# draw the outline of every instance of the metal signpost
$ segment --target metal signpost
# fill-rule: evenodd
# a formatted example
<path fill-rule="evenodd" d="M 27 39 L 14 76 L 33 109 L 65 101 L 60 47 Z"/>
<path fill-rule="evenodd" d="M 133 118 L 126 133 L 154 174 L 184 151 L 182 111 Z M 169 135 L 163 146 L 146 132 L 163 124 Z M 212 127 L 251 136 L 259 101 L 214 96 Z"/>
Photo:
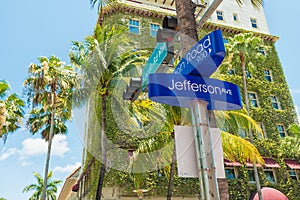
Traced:
<path fill-rule="evenodd" d="M 173 74 L 149 74 L 148 95 L 151 100 L 170 105 L 191 108 L 192 112 L 192 121 L 196 146 L 198 173 L 201 194 L 199 199 L 206 200 L 219 200 L 220 198 L 216 174 L 216 168 L 214 160 L 213 150 L 209 125 L 208 110 L 236 110 L 242 108 L 242 103 L 238 86 L 234 84 L 227 82 L 209 78 L 203 78 L 210 76 L 218 67 L 222 62 L 225 56 L 225 50 L 221 31 L 217 30 L 207 35 L 196 44 L 190 50 L 180 62 L 175 69 Z"/>
<path fill-rule="evenodd" d="M 196 148 L 197 160 L 198 174 L 200 185 L 200 199 L 205 200 L 218 200 L 220 199 L 216 174 L 216 167 L 214 161 L 213 150 L 209 125 L 208 110 L 237 110 L 242 108 L 242 103 L 238 86 L 232 83 L 215 79 L 207 78 L 213 74 L 222 62 L 225 56 L 225 49 L 221 30 L 217 30 L 208 34 L 190 49 L 178 64 L 173 73 L 156 73 L 155 74 L 167 55 L 167 42 L 162 43 L 158 42 L 145 67 L 143 70 L 141 88 L 144 92 L 148 83 L 148 96 L 153 101 L 170 105 L 190 108 L 192 112 L 192 121 Z M 125 92 L 129 97 L 123 99 L 135 100 L 134 95 Z M 135 92 L 140 88 L 138 87 Z"/>

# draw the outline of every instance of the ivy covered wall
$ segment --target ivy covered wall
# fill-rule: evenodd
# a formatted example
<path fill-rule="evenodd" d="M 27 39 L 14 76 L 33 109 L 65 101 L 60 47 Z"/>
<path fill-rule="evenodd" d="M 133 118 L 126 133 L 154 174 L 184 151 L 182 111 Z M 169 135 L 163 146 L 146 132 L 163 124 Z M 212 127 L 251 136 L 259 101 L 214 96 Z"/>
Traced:
<path fill-rule="evenodd" d="M 263 123 L 266 133 L 268 139 L 272 139 L 276 141 L 280 140 L 279 134 L 276 125 L 281 124 L 285 127 L 285 131 L 288 127 L 288 126 L 296 122 L 296 115 L 295 110 L 290 92 L 286 81 L 285 76 L 276 51 L 274 44 L 270 44 L 270 42 L 266 42 L 271 50 L 266 53 L 266 59 L 262 62 L 257 61 L 259 60 L 251 59 L 251 62 L 255 65 L 255 69 L 251 71 L 250 70 L 251 78 L 247 78 L 247 84 L 248 92 L 256 92 L 259 106 L 258 108 L 251 108 L 251 116 L 258 122 Z M 240 86 L 241 94 L 243 94 L 242 85 L 242 76 L 241 67 L 237 65 L 233 67 L 235 74 L 229 75 L 226 66 L 225 66 L 219 70 L 223 75 L 224 80 L 235 83 Z M 280 105 L 280 109 L 275 109 L 272 107 L 271 96 L 276 96 L 278 100 Z M 272 81 L 267 81 L 264 76 L 264 71 L 266 68 L 272 72 Z M 225 38 L 227 35 L 225 32 L 224 34 Z"/>
<path fill-rule="evenodd" d="M 283 125 L 285 129 L 296 121 L 296 115 L 292 99 L 276 49 L 272 40 L 264 40 L 270 49 L 266 54 L 266 59 L 262 62 L 258 60 L 252 60 L 255 66 L 255 70 L 251 71 L 251 78 L 247 78 L 248 90 L 257 94 L 260 107 L 251 109 L 251 116 L 258 122 L 263 123 L 268 138 L 262 139 L 255 135 L 255 144 L 263 156 L 274 158 L 282 167 L 276 171 L 277 183 L 272 183 L 268 182 L 262 169 L 258 169 L 262 182 L 262 186 L 269 186 L 278 189 L 287 195 L 292 200 L 296 200 L 300 195 L 300 187 L 299 181 L 292 180 L 289 176 L 286 165 L 283 161 L 284 157 L 277 148 L 281 140 L 276 126 L 279 124 Z M 153 12 L 147 17 L 136 12 L 130 13 L 123 4 L 118 7 L 115 12 L 110 11 L 105 13 L 103 24 L 121 26 L 128 26 L 128 19 L 135 19 L 141 22 L 141 34 L 139 35 L 128 33 L 128 36 L 135 40 L 138 38 L 143 48 L 153 48 L 156 42 L 154 38 L 149 35 L 150 31 L 150 23 L 161 24 L 163 13 L 157 13 Z M 239 168 L 239 179 L 228 180 L 229 186 L 230 200 L 248 199 L 252 193 L 256 190 L 255 184 L 249 183 L 248 172 L 245 167 Z M 111 169 L 106 175 L 105 183 L 107 187 L 121 187 L 121 193 L 125 196 L 134 196 L 133 189 L 135 189 L 131 175 L 117 170 Z M 168 181 L 167 176 L 159 176 L 157 172 L 150 172 L 145 174 L 144 188 L 152 188 L 148 195 L 166 195 Z M 175 176 L 174 188 L 173 190 L 174 196 L 183 196 L 198 195 L 199 192 L 198 179 L 185 179 Z M 116 125 L 113 119 L 110 109 L 108 109 L 107 121 L 108 123 L 108 137 L 113 141 L 120 144 L 125 144 L 129 147 L 132 144 L 126 144 L 127 139 L 126 135 L 116 129 Z M 241 66 L 234 66 L 235 74 L 229 75 L 227 67 L 222 67 L 219 71 L 222 75 L 222 79 L 239 85 L 241 89 L 242 78 Z M 279 100 L 281 109 L 277 110 L 272 107 L 271 96 L 276 96 Z M 223 30 L 224 38 L 230 37 L 236 34 L 229 31 L 228 27 L 221 26 L 217 27 Z M 213 30 L 210 26 L 206 26 L 198 32 L 201 39 L 204 35 Z M 272 74 L 272 81 L 270 82 L 265 79 L 264 72 L 265 68 L 271 70 Z M 92 182 L 98 179 L 99 161 L 96 161 L 98 167 L 93 171 Z M 90 191 L 89 195 L 93 196 L 96 191 L 94 186 Z M 93 156 L 89 155 L 84 163 L 87 163 Z M 133 50 L 140 47 L 134 45 Z M 95 149 L 98 144 L 93 143 Z M 98 112 L 98 117 L 102 113 Z M 237 31 L 243 32 L 242 29 Z"/>

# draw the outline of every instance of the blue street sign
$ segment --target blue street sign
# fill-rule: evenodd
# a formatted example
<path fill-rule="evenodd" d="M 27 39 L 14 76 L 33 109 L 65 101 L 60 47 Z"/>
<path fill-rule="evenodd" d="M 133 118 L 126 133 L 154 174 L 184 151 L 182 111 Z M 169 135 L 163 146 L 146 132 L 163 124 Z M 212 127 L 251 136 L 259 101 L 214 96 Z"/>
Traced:
<path fill-rule="evenodd" d="M 155 47 L 144 68 L 142 72 L 142 90 L 144 90 L 148 82 L 148 75 L 151 73 L 155 73 L 158 69 L 161 64 L 167 55 L 167 43 L 165 42 L 157 42 Z"/>
<path fill-rule="evenodd" d="M 225 56 L 225 49 L 221 30 L 217 30 L 212 32 L 204 37 L 195 45 L 189 50 L 176 67 L 174 71 L 175 74 L 198 75 L 208 77 L 215 72 L 218 67 L 222 62 Z"/>
<path fill-rule="evenodd" d="M 149 98 L 153 101 L 170 105 L 175 106 L 185 107 L 189 108 L 192 100 L 202 100 L 208 102 L 208 110 L 237 110 L 242 108 L 242 103 L 240 95 L 240 91 L 238 86 L 232 83 L 210 78 L 204 78 L 200 76 L 185 75 L 177 74 L 172 74 L 158 73 L 149 75 L 148 92 Z"/>

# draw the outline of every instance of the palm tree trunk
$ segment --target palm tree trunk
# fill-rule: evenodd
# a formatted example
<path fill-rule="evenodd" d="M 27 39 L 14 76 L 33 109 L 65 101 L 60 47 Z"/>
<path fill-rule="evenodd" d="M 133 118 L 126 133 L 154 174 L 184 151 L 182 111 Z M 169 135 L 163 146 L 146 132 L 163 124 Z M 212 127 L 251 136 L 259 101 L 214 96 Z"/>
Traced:
<path fill-rule="evenodd" d="M 194 6 L 192 1 L 190 0 L 175 0 L 177 17 L 178 19 L 178 25 L 179 31 L 185 35 L 189 36 L 189 37 L 197 42 L 198 40 L 198 38 L 196 26 L 196 21 L 194 15 Z"/>
<path fill-rule="evenodd" d="M 182 52 L 179 53 L 184 55 L 192 46 L 190 41 L 184 41 L 187 40 L 193 40 L 198 43 L 198 38 L 196 21 L 194 13 L 195 11 L 194 3 L 190 0 L 175 0 L 176 7 L 176 11 L 178 22 L 178 28 L 180 32 L 189 37 L 182 37 L 182 42 L 181 40 L 182 48 Z M 209 110 L 208 112 L 209 118 L 209 123 L 211 128 L 215 128 L 217 127 L 216 123 L 216 119 L 213 111 Z M 172 177 L 170 173 L 170 182 Z M 172 198 L 168 199 L 169 200 Z"/>
<path fill-rule="evenodd" d="M 246 69 L 245 64 L 245 58 L 243 53 L 241 51 L 240 56 L 240 58 L 242 66 L 242 81 L 244 93 L 245 105 L 246 105 L 247 115 L 250 116 L 250 110 L 248 94 L 247 85 Z M 256 182 L 257 191 L 259 199 L 259 200 L 263 200 L 263 199 L 261 191 L 261 187 L 256 163 L 254 162 L 253 164 L 255 180 Z M 251 128 L 250 126 L 249 133 L 249 139 L 252 144 L 253 142 L 253 133 Z"/>
<path fill-rule="evenodd" d="M 240 53 L 240 58 L 242 65 L 242 82 L 244 94 L 245 103 L 248 116 L 250 116 L 250 110 L 248 94 L 247 83 L 246 71 L 245 62 L 244 54 L 242 53 Z M 249 131 L 249 138 L 251 143 L 253 143 L 253 136 L 252 131 Z"/>
<path fill-rule="evenodd" d="M 107 154 L 106 145 L 106 98 L 107 94 L 103 94 L 102 97 L 102 110 L 101 135 L 101 144 L 102 160 L 99 177 L 97 190 L 96 199 L 97 200 L 101 200 L 102 196 L 102 191 L 104 180 L 106 169 L 106 152 Z"/>
<path fill-rule="evenodd" d="M 196 22 L 194 14 L 194 3 L 190 0 L 175 0 L 177 18 L 178 22 L 178 28 L 183 37 L 181 37 L 181 47 L 179 50 L 178 55 L 182 57 L 183 57 L 194 44 L 198 42 L 198 37 L 197 33 Z"/>
<path fill-rule="evenodd" d="M 52 87 L 51 98 L 51 116 L 50 129 L 48 142 L 48 146 L 46 159 L 46 163 L 44 177 L 43 191 L 42 196 L 42 200 L 46 200 L 46 194 L 48 178 L 48 174 L 50 159 L 51 150 L 52 144 L 52 140 L 54 133 L 54 116 L 55 110 L 54 106 L 55 102 L 54 103 L 55 91 L 54 92 L 55 88 L 56 87 Z"/>
<path fill-rule="evenodd" d="M 174 145 L 172 157 L 172 161 L 170 171 L 170 175 L 168 187 L 167 198 L 167 200 L 171 200 L 172 196 L 173 185 L 174 181 L 174 177 L 176 165 L 176 147 L 175 142 L 174 140 Z M 174 135 L 174 131 L 172 134 Z"/>
<path fill-rule="evenodd" d="M 196 21 L 194 15 L 194 6 L 192 1 L 190 0 L 175 0 L 177 17 L 178 19 L 178 27 L 180 32 L 185 35 L 188 36 L 188 39 L 191 39 L 197 42 L 198 42 L 198 39 Z M 216 120 L 213 111 L 207 111 L 209 112 L 210 122 L 211 127 L 216 127 Z M 191 46 L 185 46 L 183 47 L 184 53 L 188 52 L 186 51 L 191 48 Z M 186 44 L 192 44 L 189 42 L 182 41 L 183 45 Z"/>

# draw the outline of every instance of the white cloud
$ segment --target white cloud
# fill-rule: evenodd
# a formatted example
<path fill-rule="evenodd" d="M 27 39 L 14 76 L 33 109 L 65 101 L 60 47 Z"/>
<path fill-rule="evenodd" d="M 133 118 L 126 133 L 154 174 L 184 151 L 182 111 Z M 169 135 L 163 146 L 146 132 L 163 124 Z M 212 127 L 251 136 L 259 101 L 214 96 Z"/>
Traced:
<path fill-rule="evenodd" d="M 64 173 L 68 172 L 69 173 L 73 172 L 74 170 L 80 166 L 81 166 L 81 163 L 80 162 L 76 162 L 76 163 L 72 165 L 70 164 L 63 167 L 62 166 L 58 166 L 53 169 L 54 172 L 59 172 Z"/>
<path fill-rule="evenodd" d="M 8 150 L 4 149 L 0 155 L 0 161 L 4 161 L 10 157 L 15 155 L 19 156 L 20 164 L 22 166 L 28 166 L 33 164 L 30 160 L 31 157 L 34 157 L 46 155 L 48 146 L 48 144 L 45 140 L 38 138 L 29 138 L 24 140 L 21 144 L 21 148 L 15 148 L 17 147 L 6 149 Z M 64 135 L 57 135 L 53 138 L 51 152 L 51 156 L 55 156 L 62 157 L 70 150 L 68 146 L 68 142 L 66 140 L 66 136 Z"/>
<path fill-rule="evenodd" d="M 28 138 L 22 142 L 22 148 L 20 154 L 25 157 L 30 156 L 36 156 L 43 155 L 47 150 L 47 143 L 42 139 L 37 138 L 33 139 L 34 138 Z"/>
<path fill-rule="evenodd" d="M 38 138 L 28 138 L 22 142 L 22 147 L 20 151 L 20 158 L 23 159 L 27 158 L 31 156 L 39 156 L 47 153 L 48 144 L 45 140 Z M 53 138 L 51 150 L 51 154 L 52 156 L 56 156 L 63 157 L 65 153 L 67 153 L 69 150 L 68 144 L 66 140 L 66 136 L 64 135 L 57 135 Z"/>
<path fill-rule="evenodd" d="M 27 160 L 22 160 L 21 163 L 22 168 L 23 167 L 27 166 L 31 166 L 33 163 L 34 162 L 25 161 Z"/>
<path fill-rule="evenodd" d="M 63 157 L 65 153 L 66 153 L 70 150 L 68 146 L 68 144 L 66 140 L 66 136 L 64 135 L 58 135 L 54 137 L 52 145 L 52 155 L 55 156 Z"/>
<path fill-rule="evenodd" d="M 7 150 L 3 150 L 5 151 L 1 154 L 0 155 L 0 161 L 3 161 L 10 157 L 19 153 L 19 149 L 15 148 L 10 148 Z"/>

